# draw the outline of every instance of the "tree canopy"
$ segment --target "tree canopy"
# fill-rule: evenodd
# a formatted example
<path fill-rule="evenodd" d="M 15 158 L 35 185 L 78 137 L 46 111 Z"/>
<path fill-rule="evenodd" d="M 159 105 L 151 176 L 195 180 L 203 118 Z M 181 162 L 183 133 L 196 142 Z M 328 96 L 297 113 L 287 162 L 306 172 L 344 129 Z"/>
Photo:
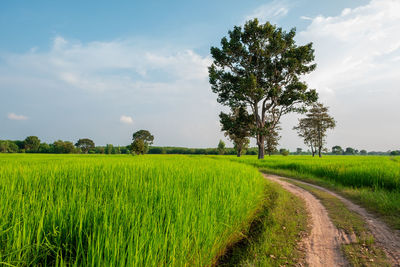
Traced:
<path fill-rule="evenodd" d="M 137 154 L 143 154 L 147 153 L 149 145 L 151 145 L 152 144 L 154 140 L 154 136 L 150 134 L 150 132 L 146 130 L 140 130 L 136 132 L 135 132 L 132 137 L 133 143 L 132 141 L 131 148 L 132 152 L 136 153 Z"/>
<path fill-rule="evenodd" d="M 326 133 L 328 129 L 333 129 L 336 125 L 335 119 L 328 114 L 328 107 L 327 107 L 320 103 L 315 103 L 311 108 L 304 118 L 299 119 L 299 124 L 293 128 L 297 131 L 299 136 L 303 138 L 306 145 L 310 146 L 313 156 L 318 150 L 319 157 L 323 156 L 321 153 L 326 140 Z"/>
<path fill-rule="evenodd" d="M 40 144 L 40 139 L 36 136 L 28 136 L 24 141 L 24 147 L 27 152 L 38 152 L 38 151 Z"/>
<path fill-rule="evenodd" d="M 92 140 L 87 138 L 82 138 L 84 139 L 79 139 L 75 145 L 77 147 L 81 149 L 83 153 L 88 153 L 89 150 L 95 148 L 95 144 Z"/>
<path fill-rule="evenodd" d="M 300 80 L 300 76 L 304 75 L 314 70 L 316 66 L 313 62 L 314 58 L 314 51 L 311 43 L 301 46 L 296 45 L 294 40 L 295 32 L 294 28 L 287 32 L 268 22 L 264 24 L 259 24 L 258 19 L 247 21 L 243 28 L 236 26 L 228 33 L 229 37 L 223 37 L 221 41 L 221 48 L 211 47 L 211 54 L 214 60 L 209 69 L 209 79 L 212 91 L 218 95 L 217 101 L 232 108 L 243 106 L 249 109 L 254 119 L 255 126 L 253 134 L 256 138 L 259 149 L 259 158 L 264 158 L 264 147 L 265 135 L 275 127 L 283 115 L 295 111 L 303 111 L 302 104 L 309 104 L 315 102 L 318 98 L 315 90 L 308 89 L 307 85 Z"/>
<path fill-rule="evenodd" d="M 243 107 L 237 107 L 239 108 L 234 108 L 231 114 L 227 114 L 222 112 L 220 114 L 220 122 L 222 126 L 221 130 L 225 132 L 225 136 L 226 136 L 232 141 L 237 152 L 239 158 L 243 151 L 247 149 L 250 142 L 249 138 L 251 135 L 251 131 L 253 127 L 253 117 L 248 114 L 247 110 Z"/>

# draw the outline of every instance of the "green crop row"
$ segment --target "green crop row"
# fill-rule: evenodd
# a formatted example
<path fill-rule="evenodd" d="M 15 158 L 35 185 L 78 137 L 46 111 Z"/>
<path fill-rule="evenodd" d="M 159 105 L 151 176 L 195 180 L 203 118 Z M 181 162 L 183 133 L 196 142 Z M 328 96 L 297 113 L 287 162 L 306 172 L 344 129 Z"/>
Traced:
<path fill-rule="evenodd" d="M 219 253 L 232 241 L 232 237 L 243 228 L 243 223 L 248 221 L 260 204 L 265 188 L 265 181 L 255 168 L 230 161 L 218 161 L 204 157 L 176 156 L 146 156 L 134 157 L 126 155 L 105 156 L 97 155 L 0 155 L 0 264 L 24 266 L 40 265 L 73 266 L 186 266 L 202 266 L 211 264 Z"/>

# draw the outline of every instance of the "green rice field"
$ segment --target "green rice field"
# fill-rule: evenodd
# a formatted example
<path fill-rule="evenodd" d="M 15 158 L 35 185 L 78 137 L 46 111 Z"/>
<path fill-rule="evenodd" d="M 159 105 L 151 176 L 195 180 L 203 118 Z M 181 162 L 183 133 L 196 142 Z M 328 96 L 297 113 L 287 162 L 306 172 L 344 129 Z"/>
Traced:
<path fill-rule="evenodd" d="M 275 265 L 269 254 L 282 255 L 282 264 L 294 255 L 299 231 L 304 227 L 304 218 L 292 219 L 301 207 L 295 206 L 298 201 L 282 190 L 264 180 L 259 171 L 280 174 L 318 183 L 337 190 L 385 218 L 394 228 L 400 228 L 400 158 L 363 156 L 327 156 L 320 159 L 309 156 L 274 156 L 259 160 L 254 156 L 204 156 L 158 155 L 133 156 L 129 155 L 61 155 L 39 154 L 0 154 L 0 265 L 11 266 L 209 266 L 215 264 L 227 248 L 243 237 L 242 233 L 248 228 L 258 212 L 262 210 L 263 226 L 262 239 L 246 249 L 246 255 L 239 251 L 235 259 L 240 258 L 249 265 Z M 281 232 L 284 223 L 288 230 Z M 277 244 L 269 244 L 277 239 Z"/>
<path fill-rule="evenodd" d="M 210 265 L 221 252 L 232 240 L 233 235 L 240 231 L 260 204 L 265 189 L 265 181 L 256 168 L 229 161 L 218 161 L 205 157 L 175 156 L 137 156 L 41 155 L 1 154 L 0 162 L 0 265 L 17 266 L 47 265 L 94 266 L 199 266 Z"/>
<path fill-rule="evenodd" d="M 229 157 L 231 161 L 239 162 L 256 167 L 262 171 L 272 173 L 303 179 L 304 180 L 318 183 L 324 186 L 331 187 L 341 192 L 346 196 L 351 198 L 371 211 L 376 213 L 381 216 L 390 225 L 397 229 L 400 229 L 400 157 L 378 156 L 325 156 L 321 158 L 308 156 L 275 156 L 267 157 L 263 160 L 257 160 L 255 157 L 245 156 L 240 158 Z"/>

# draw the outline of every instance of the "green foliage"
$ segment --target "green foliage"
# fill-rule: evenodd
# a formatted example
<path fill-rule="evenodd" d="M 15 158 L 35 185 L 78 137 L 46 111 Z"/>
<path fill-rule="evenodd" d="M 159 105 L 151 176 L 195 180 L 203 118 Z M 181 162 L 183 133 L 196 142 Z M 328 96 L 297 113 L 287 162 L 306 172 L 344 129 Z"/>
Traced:
<path fill-rule="evenodd" d="M 95 148 L 95 144 L 91 139 L 85 138 L 83 139 L 79 139 L 75 145 L 77 147 L 81 149 L 83 153 L 87 154 L 90 149 L 94 149 Z"/>
<path fill-rule="evenodd" d="M 311 148 L 312 153 L 313 157 L 317 151 L 320 158 L 326 142 L 326 134 L 327 130 L 335 128 L 336 124 L 335 120 L 328 113 L 328 107 L 326 107 L 320 103 L 314 103 L 304 118 L 299 119 L 298 127 L 296 125 L 293 129 L 297 130 L 299 136 L 303 138 L 305 144 Z"/>
<path fill-rule="evenodd" d="M 0 159 L 0 262 L 7 265 L 30 266 L 210 266 L 216 258 L 231 241 L 232 237 L 240 235 L 245 223 L 251 218 L 265 197 L 266 182 L 255 168 L 238 163 L 201 157 L 173 156 L 156 156 L 130 157 L 119 155 L 112 157 L 97 155 L 3 155 Z"/>
<path fill-rule="evenodd" d="M 284 156 L 288 156 L 289 154 L 289 150 L 282 148 L 281 148 L 279 152 L 280 154 Z"/>
<path fill-rule="evenodd" d="M 344 153 L 342 148 L 339 146 L 333 146 L 332 149 L 332 154 L 338 155 L 342 155 Z"/>
<path fill-rule="evenodd" d="M 0 153 L 14 153 L 18 152 L 19 148 L 18 147 L 13 141 L 7 140 L 0 140 Z"/>
<path fill-rule="evenodd" d="M 139 130 L 133 134 L 131 148 L 132 153 L 140 154 L 144 154 L 148 152 L 149 146 L 150 145 L 152 144 L 154 140 L 154 136 L 150 134 L 150 132 L 146 130 Z"/>
<path fill-rule="evenodd" d="M 105 148 L 105 154 L 113 154 L 113 150 L 114 148 L 112 144 L 107 144 Z"/>
<path fill-rule="evenodd" d="M 221 130 L 225 132 L 225 136 L 227 136 L 232 141 L 237 152 L 238 157 L 247 149 L 250 142 L 249 138 L 251 135 L 251 131 L 254 127 L 253 122 L 253 117 L 249 115 L 244 107 L 234 108 L 231 114 L 226 114 L 222 112 L 220 114 L 220 122 L 222 126 Z"/>
<path fill-rule="evenodd" d="M 217 150 L 218 148 L 218 153 L 219 155 L 223 155 L 225 152 L 225 144 L 221 139 L 218 144 Z"/>
<path fill-rule="evenodd" d="M 24 141 L 24 148 L 26 152 L 30 152 L 33 153 L 38 152 L 40 144 L 40 139 L 36 136 L 28 136 Z"/>
<path fill-rule="evenodd" d="M 67 154 L 74 153 L 75 151 L 75 147 L 73 143 L 69 141 L 66 141 L 58 140 L 54 142 L 52 146 L 53 153 L 60 154 Z"/>
<path fill-rule="evenodd" d="M 277 146 L 279 145 L 279 141 L 280 139 L 279 130 L 281 130 L 281 127 L 278 125 L 266 133 L 265 140 L 265 150 L 268 154 L 270 156 L 275 153 L 277 152 Z"/>
<path fill-rule="evenodd" d="M 265 134 L 273 129 L 279 122 L 282 115 L 295 111 L 303 111 L 302 104 L 308 104 L 317 101 L 317 94 L 315 90 L 308 90 L 306 83 L 300 81 L 300 77 L 314 70 L 316 65 L 312 63 L 314 59 L 314 51 L 311 43 L 301 46 L 297 46 L 294 41 L 295 33 L 294 29 L 287 32 L 269 23 L 259 24 L 258 20 L 254 19 L 245 23 L 243 28 L 236 26 L 228 33 L 229 37 L 221 38 L 221 48 L 211 47 L 211 54 L 214 60 L 209 69 L 209 80 L 213 92 L 218 94 L 218 102 L 231 108 L 244 107 L 251 109 L 254 120 L 254 128 L 253 133 L 256 137 L 259 150 L 259 158 L 264 158 L 264 142 Z"/>

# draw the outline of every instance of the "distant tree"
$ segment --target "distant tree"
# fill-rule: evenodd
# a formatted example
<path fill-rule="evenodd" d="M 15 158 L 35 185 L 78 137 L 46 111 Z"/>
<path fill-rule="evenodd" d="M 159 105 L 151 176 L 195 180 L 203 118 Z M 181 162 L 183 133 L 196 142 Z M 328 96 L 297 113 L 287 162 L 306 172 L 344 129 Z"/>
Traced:
<path fill-rule="evenodd" d="M 233 142 L 238 157 L 247 149 L 250 142 L 249 137 L 251 136 L 251 132 L 253 119 L 248 113 L 244 107 L 237 107 L 239 108 L 234 108 L 231 114 L 226 114 L 222 112 L 220 114 L 220 122 L 222 126 L 222 131 L 224 131 L 226 136 Z"/>
<path fill-rule="evenodd" d="M 302 153 L 302 148 L 296 148 L 296 153 L 297 155 L 301 155 Z"/>
<path fill-rule="evenodd" d="M 75 147 L 73 143 L 69 141 L 66 141 L 58 140 L 54 142 L 52 146 L 53 148 L 54 153 L 58 153 L 59 154 L 63 153 L 65 154 L 74 153 L 75 151 Z"/>
<path fill-rule="evenodd" d="M 209 79 L 213 92 L 218 94 L 218 102 L 231 108 L 242 106 L 249 108 L 254 119 L 255 128 L 253 133 L 257 141 L 259 159 L 264 159 L 265 136 L 272 131 L 279 122 L 282 116 L 288 113 L 304 111 L 300 106 L 305 103 L 309 104 L 317 100 L 317 94 L 315 90 L 309 90 L 306 84 L 299 78 L 315 69 L 314 58 L 314 51 L 311 43 L 301 46 L 295 45 L 295 28 L 287 32 L 270 23 L 260 24 L 256 18 L 245 23 L 244 27 L 235 26 L 232 30 L 228 32 L 229 37 L 221 38 L 221 48 L 211 47 L 211 54 L 214 60 L 209 69 Z"/>
<path fill-rule="evenodd" d="M 288 156 L 289 154 L 289 150 L 282 148 L 281 148 L 279 152 L 280 152 L 280 154 L 284 156 Z"/>
<path fill-rule="evenodd" d="M 154 136 L 150 134 L 150 132 L 146 130 L 140 130 L 136 132 L 135 132 L 132 137 L 133 141 L 131 145 L 131 150 L 133 153 L 140 154 L 144 155 L 143 154 L 147 153 L 150 144 L 151 145 L 152 144 L 154 140 Z"/>
<path fill-rule="evenodd" d="M 320 158 L 322 156 L 322 152 L 326 137 L 326 133 L 328 129 L 333 129 L 336 125 L 335 119 L 328 114 L 328 107 L 323 106 L 320 102 L 312 105 L 311 109 L 307 113 L 305 118 L 299 119 L 299 125 L 294 127 L 294 129 L 297 130 L 299 136 L 303 138 L 305 144 L 310 146 L 314 157 L 317 150 Z"/>
<path fill-rule="evenodd" d="M 51 151 L 50 145 L 46 143 L 40 143 L 40 145 L 38 151 L 40 153 L 50 153 Z"/>
<path fill-rule="evenodd" d="M 106 144 L 105 150 L 105 154 L 112 154 L 113 149 L 113 145 L 111 144 Z"/>
<path fill-rule="evenodd" d="M 342 155 L 343 153 L 343 148 L 342 150 L 341 146 L 333 146 L 332 149 L 332 154 L 338 155 Z"/>
<path fill-rule="evenodd" d="M 144 141 L 141 139 L 137 139 L 133 141 L 131 145 L 131 149 L 132 153 L 138 154 L 136 155 L 142 154 L 142 155 L 147 152 L 146 149 Z"/>
<path fill-rule="evenodd" d="M 113 155 L 114 154 L 121 154 L 121 150 L 119 145 L 118 147 L 114 147 Z"/>
<path fill-rule="evenodd" d="M 0 152 L 3 153 L 14 153 L 18 152 L 19 148 L 18 147 L 13 141 L 7 140 L 0 140 Z"/>
<path fill-rule="evenodd" d="M 282 129 L 280 127 L 278 124 L 277 126 L 266 133 L 265 138 L 265 149 L 268 155 L 270 156 L 274 153 L 277 152 L 277 147 L 279 144 L 280 136 L 278 131 Z"/>
<path fill-rule="evenodd" d="M 348 155 L 354 155 L 355 153 L 355 149 L 350 147 L 347 147 L 345 150 L 345 154 Z"/>
<path fill-rule="evenodd" d="M 363 149 L 364 150 L 360 150 L 360 155 L 367 155 L 367 151 Z"/>
<path fill-rule="evenodd" d="M 218 153 L 219 155 L 223 155 L 225 152 L 225 144 L 221 139 L 218 144 L 218 149 L 217 147 Z"/>
<path fill-rule="evenodd" d="M 38 151 L 40 144 L 40 139 L 36 136 L 28 136 L 24 141 L 24 147 L 26 152 L 30 152 L 33 153 L 38 152 Z"/>
<path fill-rule="evenodd" d="M 90 149 L 94 149 L 95 148 L 95 144 L 92 140 L 87 138 L 82 138 L 84 139 L 79 139 L 75 145 L 77 147 L 81 149 L 83 153 L 87 154 Z"/>

